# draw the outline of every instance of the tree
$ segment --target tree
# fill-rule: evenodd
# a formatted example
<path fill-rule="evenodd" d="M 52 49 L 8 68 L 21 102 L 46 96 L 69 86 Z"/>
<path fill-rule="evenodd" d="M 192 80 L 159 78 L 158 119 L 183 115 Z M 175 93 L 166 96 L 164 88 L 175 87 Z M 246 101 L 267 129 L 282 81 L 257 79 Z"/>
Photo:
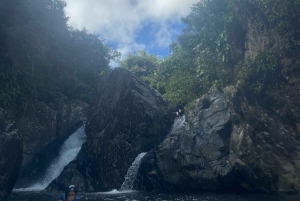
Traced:
<path fill-rule="evenodd" d="M 26 105 L 39 101 L 47 103 L 68 99 L 80 99 L 89 102 L 93 93 L 97 86 L 97 79 L 104 73 L 110 70 L 109 61 L 117 58 L 121 55 L 111 48 L 105 45 L 95 36 L 90 34 L 85 30 L 80 31 L 71 29 L 67 25 L 67 18 L 64 12 L 65 2 L 58 0 L 42 0 L 38 1 L 26 0 L 5 0 L 0 3 L 0 10 L 4 8 L 6 12 L 1 12 L 0 15 L 1 22 L 0 27 L 0 76 L 1 80 L 0 89 L 0 107 L 14 107 L 23 110 Z"/>
<path fill-rule="evenodd" d="M 155 88 L 154 73 L 158 67 L 160 62 L 159 58 L 153 55 L 148 54 L 144 51 L 139 50 L 141 51 L 139 51 L 135 53 L 129 53 L 124 60 L 123 59 L 120 65 L 120 66 L 128 70 L 141 79 L 149 84 L 153 87 L 154 86 Z"/>

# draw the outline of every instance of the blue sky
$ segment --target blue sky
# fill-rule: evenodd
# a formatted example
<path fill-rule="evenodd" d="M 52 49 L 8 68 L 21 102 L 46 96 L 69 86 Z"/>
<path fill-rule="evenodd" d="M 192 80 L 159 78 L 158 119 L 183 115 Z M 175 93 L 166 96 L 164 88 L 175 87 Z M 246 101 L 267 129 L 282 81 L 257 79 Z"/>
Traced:
<path fill-rule="evenodd" d="M 169 46 L 181 33 L 184 26 L 180 19 L 190 13 L 190 7 L 200 0 L 65 0 L 67 4 L 66 10 L 66 14 L 70 17 L 69 21 L 69 25 L 77 29 L 85 28 L 91 33 L 96 35 L 105 40 L 108 44 L 112 44 L 117 50 L 121 52 L 124 58 L 129 53 L 139 50 L 143 50 L 149 53 L 162 57 L 169 55 Z"/>
<path fill-rule="evenodd" d="M 184 29 L 185 25 L 181 22 L 172 23 L 168 23 L 167 29 L 169 30 L 168 32 L 160 29 L 162 28 L 156 24 L 156 23 L 151 22 L 153 23 L 147 23 L 143 26 L 141 30 L 137 31 L 137 36 L 134 40 L 138 43 L 145 44 L 146 51 L 151 54 L 154 54 L 158 56 L 163 57 L 167 56 L 169 53 L 169 46 L 172 42 L 176 40 L 177 36 L 180 35 L 181 31 Z M 158 37 L 164 38 L 165 39 L 160 41 L 156 40 L 156 36 L 157 37 Z M 156 34 L 159 33 L 161 34 Z M 166 36 L 165 38 L 163 37 Z"/>

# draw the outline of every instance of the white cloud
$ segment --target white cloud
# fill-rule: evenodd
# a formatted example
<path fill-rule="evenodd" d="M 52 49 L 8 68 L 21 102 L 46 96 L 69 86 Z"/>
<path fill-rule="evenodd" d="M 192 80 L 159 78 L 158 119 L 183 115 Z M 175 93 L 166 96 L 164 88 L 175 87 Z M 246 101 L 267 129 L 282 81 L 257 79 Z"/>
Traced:
<path fill-rule="evenodd" d="M 172 42 L 172 36 L 177 36 L 181 33 L 177 30 L 171 29 L 168 25 L 167 23 L 163 23 L 165 24 L 161 24 L 159 31 L 154 35 L 155 37 L 154 45 L 155 45 L 159 47 L 164 48 L 169 47 L 169 46 Z"/>
<path fill-rule="evenodd" d="M 65 0 L 67 4 L 66 10 L 67 16 L 71 17 L 69 21 L 69 25 L 78 29 L 86 28 L 91 33 L 99 35 L 108 41 L 118 44 L 118 50 L 124 53 L 128 51 L 132 51 L 132 48 L 138 47 L 145 49 L 146 47 L 142 44 L 137 44 L 135 40 L 138 32 L 146 22 L 150 22 L 157 23 L 160 29 L 155 35 L 157 46 L 165 47 L 169 43 L 171 42 L 171 36 L 175 33 L 166 26 L 170 23 L 179 22 L 181 18 L 189 14 L 191 6 L 200 0 Z"/>

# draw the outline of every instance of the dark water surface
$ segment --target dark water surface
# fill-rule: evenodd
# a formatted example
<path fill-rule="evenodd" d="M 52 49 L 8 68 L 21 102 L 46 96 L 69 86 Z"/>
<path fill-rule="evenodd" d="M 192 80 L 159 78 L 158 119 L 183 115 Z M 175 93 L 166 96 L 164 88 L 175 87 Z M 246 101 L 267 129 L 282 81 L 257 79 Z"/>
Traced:
<path fill-rule="evenodd" d="M 122 192 L 114 191 L 103 193 L 80 193 L 78 194 L 81 198 L 82 201 L 86 200 L 95 201 L 172 201 L 234 201 L 295 201 L 300 200 L 300 195 L 273 195 L 257 194 L 253 195 L 247 194 L 242 194 L 238 195 L 234 194 L 215 194 L 211 193 L 193 194 L 161 194 L 157 193 L 137 192 L 128 192 L 126 193 Z M 60 193 L 58 192 L 54 193 L 44 192 L 13 192 L 9 197 L 8 201 L 54 201 L 59 199 Z"/>

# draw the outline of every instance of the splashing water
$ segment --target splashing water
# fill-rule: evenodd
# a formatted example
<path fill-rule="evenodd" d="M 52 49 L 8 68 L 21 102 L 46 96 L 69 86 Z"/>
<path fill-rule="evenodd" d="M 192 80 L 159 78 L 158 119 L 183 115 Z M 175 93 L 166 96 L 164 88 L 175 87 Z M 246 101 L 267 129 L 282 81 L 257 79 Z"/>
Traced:
<path fill-rule="evenodd" d="M 109 195 L 123 194 L 127 194 L 139 192 L 135 190 L 121 190 L 113 189 L 113 190 L 106 192 L 98 192 L 94 194 Z"/>
<path fill-rule="evenodd" d="M 179 116 L 175 118 L 174 123 L 171 128 L 170 134 L 171 133 L 172 133 L 182 126 L 184 125 L 185 121 L 185 115 L 181 115 L 183 116 Z"/>
<path fill-rule="evenodd" d="M 75 132 L 69 136 L 69 137 L 64 143 L 59 153 L 59 157 L 54 161 L 52 163 L 48 169 L 47 169 L 45 177 L 43 180 L 38 182 L 30 187 L 26 188 L 23 188 L 15 189 L 12 191 L 40 191 L 45 189 L 55 178 L 59 176 L 65 166 L 69 164 L 78 154 L 80 150 L 82 145 L 86 140 L 86 136 L 84 131 L 84 127 L 81 127 Z"/>
<path fill-rule="evenodd" d="M 120 190 L 122 191 L 127 190 L 132 190 L 133 188 L 133 184 L 136 178 L 138 171 L 138 169 L 141 163 L 142 159 L 146 154 L 144 151 L 143 153 L 141 153 L 136 157 L 134 162 L 132 164 L 130 168 L 129 168 L 125 177 L 125 180 L 121 186 Z"/>

